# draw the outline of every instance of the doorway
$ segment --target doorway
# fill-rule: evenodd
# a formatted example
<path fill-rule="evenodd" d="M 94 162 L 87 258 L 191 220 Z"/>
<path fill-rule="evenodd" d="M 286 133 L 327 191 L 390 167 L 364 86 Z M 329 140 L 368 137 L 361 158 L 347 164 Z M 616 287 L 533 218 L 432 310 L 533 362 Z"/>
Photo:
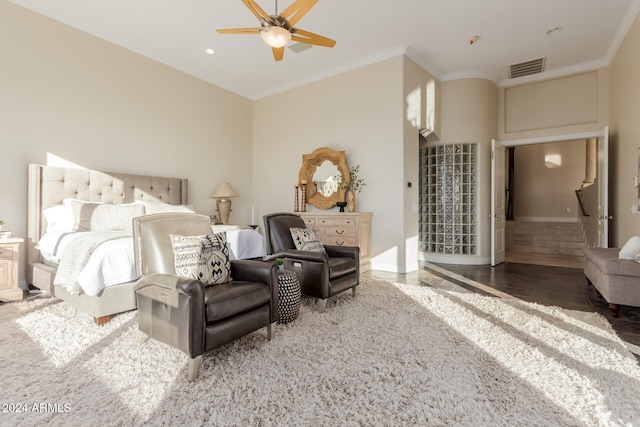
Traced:
<path fill-rule="evenodd" d="M 582 268 L 582 248 L 587 245 L 593 246 L 602 227 L 603 208 L 608 208 L 607 197 L 600 187 L 606 187 L 606 158 L 598 160 L 599 180 L 593 178 L 596 160 L 588 158 L 589 142 L 597 142 L 599 148 L 608 144 L 608 128 L 603 132 L 598 132 L 534 139 L 502 142 L 506 150 L 504 169 L 505 180 L 503 189 L 492 187 L 492 192 L 503 192 L 505 207 L 506 229 L 504 235 L 505 260 L 510 262 Z M 581 211 L 576 189 L 588 194 L 591 205 L 589 214 L 585 216 Z M 606 150 L 600 150 L 598 157 L 606 157 Z M 492 254 L 496 250 L 492 244 Z M 492 214 L 492 223 L 496 220 Z"/>

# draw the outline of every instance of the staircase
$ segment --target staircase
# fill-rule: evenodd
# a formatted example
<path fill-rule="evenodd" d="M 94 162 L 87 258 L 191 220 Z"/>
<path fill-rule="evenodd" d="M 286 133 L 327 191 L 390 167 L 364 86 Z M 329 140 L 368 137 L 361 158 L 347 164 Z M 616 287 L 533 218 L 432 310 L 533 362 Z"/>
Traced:
<path fill-rule="evenodd" d="M 545 265 L 554 265 L 581 266 L 583 254 L 582 250 L 586 245 L 585 235 L 581 222 L 544 222 L 510 221 L 506 223 L 505 242 L 507 257 L 525 259 L 530 257 L 533 263 L 539 263 Z M 533 262 L 538 259 L 540 262 Z"/>

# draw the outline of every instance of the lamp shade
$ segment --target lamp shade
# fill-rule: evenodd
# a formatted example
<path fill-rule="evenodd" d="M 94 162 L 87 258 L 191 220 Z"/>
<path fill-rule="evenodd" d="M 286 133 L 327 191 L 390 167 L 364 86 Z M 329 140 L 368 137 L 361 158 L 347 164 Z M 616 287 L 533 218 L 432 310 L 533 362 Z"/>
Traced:
<path fill-rule="evenodd" d="M 226 198 L 237 197 L 238 195 L 234 188 L 228 183 L 228 182 L 224 181 L 219 184 L 213 192 L 212 192 L 210 197 L 215 198 Z"/>
<path fill-rule="evenodd" d="M 285 46 L 291 41 L 292 37 L 291 33 L 285 28 L 277 26 L 264 27 L 264 28 L 260 30 L 260 34 L 264 42 L 268 45 L 274 48 L 280 48 Z"/>

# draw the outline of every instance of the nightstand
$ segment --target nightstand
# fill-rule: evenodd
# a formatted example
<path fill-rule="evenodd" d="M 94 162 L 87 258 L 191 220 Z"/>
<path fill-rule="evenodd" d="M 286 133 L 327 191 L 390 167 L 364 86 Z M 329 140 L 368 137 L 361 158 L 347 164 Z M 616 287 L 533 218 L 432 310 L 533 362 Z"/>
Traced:
<path fill-rule="evenodd" d="M 8 301 L 21 300 L 23 297 L 23 290 L 18 287 L 19 257 L 19 248 L 21 243 L 23 243 L 23 239 L 19 238 L 9 238 L 5 239 L 0 239 L 0 301 Z"/>

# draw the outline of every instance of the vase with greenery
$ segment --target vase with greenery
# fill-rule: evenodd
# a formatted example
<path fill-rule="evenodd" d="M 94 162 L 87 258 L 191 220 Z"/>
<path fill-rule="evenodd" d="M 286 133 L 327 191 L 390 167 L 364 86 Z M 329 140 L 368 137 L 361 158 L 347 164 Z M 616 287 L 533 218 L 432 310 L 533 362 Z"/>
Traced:
<path fill-rule="evenodd" d="M 283 272 L 284 270 L 283 259 L 279 258 L 276 258 L 274 261 L 274 262 L 277 266 L 278 264 L 279 272 Z"/>
<path fill-rule="evenodd" d="M 0 220 L 0 231 L 2 231 L 2 227 L 4 223 L 4 221 L 2 220 Z"/>
<path fill-rule="evenodd" d="M 341 187 L 345 190 L 345 200 L 347 203 L 347 208 L 349 212 L 356 212 L 356 199 L 355 195 L 363 190 L 367 185 L 364 179 L 358 177 L 359 173 L 360 165 L 355 165 L 350 168 L 349 173 L 349 182 L 342 184 L 342 176 L 339 175 L 335 178 L 341 183 Z"/>

